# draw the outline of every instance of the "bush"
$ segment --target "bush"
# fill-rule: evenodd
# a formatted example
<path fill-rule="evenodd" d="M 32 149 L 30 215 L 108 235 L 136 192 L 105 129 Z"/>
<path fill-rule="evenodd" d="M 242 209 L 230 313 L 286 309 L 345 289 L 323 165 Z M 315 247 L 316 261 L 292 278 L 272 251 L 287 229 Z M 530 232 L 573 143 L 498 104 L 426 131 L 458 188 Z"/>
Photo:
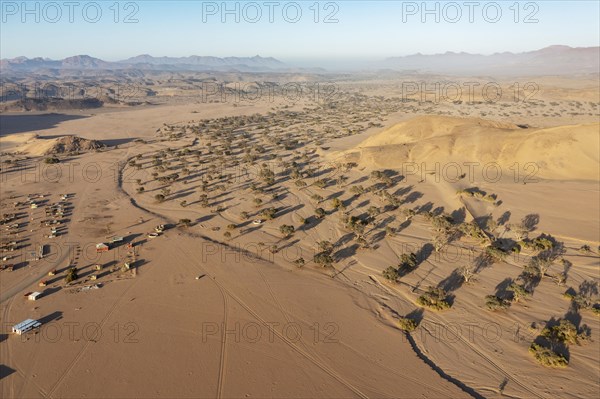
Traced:
<path fill-rule="evenodd" d="M 365 191 L 364 187 L 361 185 L 357 185 L 359 186 L 352 186 L 349 191 L 352 194 L 356 197 L 357 197 L 364 193 Z"/>
<path fill-rule="evenodd" d="M 490 245 L 485 248 L 485 252 L 486 256 L 487 257 L 494 262 L 499 262 L 503 260 L 504 260 L 507 255 L 507 253 L 500 248 L 496 247 L 492 245 Z"/>
<path fill-rule="evenodd" d="M 530 249 L 531 248 L 537 251 L 542 251 L 546 250 L 551 249 L 554 247 L 553 242 L 544 235 L 543 234 L 531 241 L 530 245 Z"/>
<path fill-rule="evenodd" d="M 398 322 L 399 328 L 408 333 L 412 332 L 416 329 L 418 325 L 415 320 L 406 317 L 402 317 L 398 319 Z"/>
<path fill-rule="evenodd" d="M 530 295 L 529 294 L 529 293 L 523 286 L 516 283 L 512 283 L 508 288 L 507 290 L 513 292 L 513 296 L 512 300 L 517 303 L 520 299 L 525 298 Z"/>
<path fill-rule="evenodd" d="M 60 160 L 56 157 L 49 157 L 44 160 L 44 162 L 47 164 L 55 164 L 60 162 Z"/>
<path fill-rule="evenodd" d="M 69 283 L 76 280 L 78 277 L 78 271 L 76 267 L 73 267 L 68 269 L 65 280 L 66 280 L 66 283 Z"/>
<path fill-rule="evenodd" d="M 540 345 L 533 343 L 532 344 L 529 349 L 529 351 L 535 358 L 539 363 L 547 367 L 563 368 L 568 365 L 568 361 L 561 355 L 555 352 L 548 348 L 543 347 Z"/>
<path fill-rule="evenodd" d="M 274 219 L 277 211 L 275 208 L 271 207 L 271 208 L 264 209 L 261 213 L 262 218 L 269 220 Z"/>
<path fill-rule="evenodd" d="M 281 225 L 279 229 L 282 235 L 287 238 L 294 234 L 295 230 L 294 226 L 283 224 L 285 225 Z"/>
<path fill-rule="evenodd" d="M 328 254 L 330 254 L 333 252 L 334 246 L 330 241 L 325 240 L 317 243 L 320 249 L 324 252 Z"/>
<path fill-rule="evenodd" d="M 322 208 L 316 208 L 315 211 L 315 216 L 320 219 L 326 216 L 326 213 L 324 209 Z"/>
<path fill-rule="evenodd" d="M 447 294 L 443 289 L 434 287 L 429 287 L 428 291 L 417 299 L 417 303 L 421 306 L 430 308 L 436 310 L 442 310 L 449 309 L 450 305 L 446 299 Z"/>
<path fill-rule="evenodd" d="M 305 262 L 304 258 L 301 257 L 301 258 L 296 259 L 294 262 L 294 263 L 298 268 L 299 266 L 299 268 L 304 266 Z"/>
<path fill-rule="evenodd" d="M 322 196 L 317 194 L 313 194 L 311 197 L 311 199 L 312 199 L 318 203 L 321 203 L 319 202 L 323 201 L 323 197 Z"/>
<path fill-rule="evenodd" d="M 507 301 L 494 295 L 489 295 L 485 297 L 486 301 L 486 307 L 490 310 L 494 311 L 498 310 L 502 310 L 506 309 L 510 306 L 510 302 Z"/>
<path fill-rule="evenodd" d="M 325 252 L 321 252 L 321 253 L 316 254 L 313 259 L 315 263 L 320 265 L 324 267 L 328 267 L 332 265 L 333 261 L 333 259 L 331 255 Z"/>
<path fill-rule="evenodd" d="M 156 194 L 154 197 L 157 202 L 161 203 L 165 201 L 165 196 L 162 194 Z"/>
<path fill-rule="evenodd" d="M 487 239 L 487 237 L 485 234 L 477 224 L 473 222 L 466 222 L 459 225 L 458 229 L 464 234 L 469 237 L 483 241 Z"/>
<path fill-rule="evenodd" d="M 546 338 L 551 341 L 564 343 L 567 344 L 574 344 L 578 343 L 580 336 L 577 331 L 576 327 L 573 323 L 568 320 L 562 319 L 564 320 L 560 320 L 559 324 L 551 327 L 547 327 L 543 329 L 540 335 Z"/>
<path fill-rule="evenodd" d="M 335 209 L 339 209 L 343 205 L 341 200 L 338 198 L 333 198 L 332 201 L 332 207 Z"/>
<path fill-rule="evenodd" d="M 396 282 L 398 280 L 399 276 L 398 270 L 392 266 L 390 266 L 383 270 L 382 274 L 385 279 L 392 282 Z"/>
<path fill-rule="evenodd" d="M 415 253 L 405 254 L 407 253 L 405 253 L 401 255 L 400 260 L 399 266 L 402 267 L 407 267 L 411 269 L 417 266 L 417 258 Z"/>
<path fill-rule="evenodd" d="M 189 219 L 179 219 L 178 224 L 179 226 L 188 227 L 191 225 L 191 220 Z"/>
<path fill-rule="evenodd" d="M 322 189 L 326 187 L 326 183 L 325 180 L 316 180 L 314 184 L 315 186 Z"/>

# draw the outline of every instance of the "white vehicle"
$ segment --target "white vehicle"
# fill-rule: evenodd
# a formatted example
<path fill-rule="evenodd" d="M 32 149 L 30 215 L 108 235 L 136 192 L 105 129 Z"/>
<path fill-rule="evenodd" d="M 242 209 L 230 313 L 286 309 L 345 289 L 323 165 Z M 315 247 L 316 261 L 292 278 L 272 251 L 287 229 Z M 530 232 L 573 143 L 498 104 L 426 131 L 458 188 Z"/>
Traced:
<path fill-rule="evenodd" d="M 255 225 L 259 225 L 263 223 L 264 222 L 260 219 L 257 219 L 253 221 L 254 226 Z"/>

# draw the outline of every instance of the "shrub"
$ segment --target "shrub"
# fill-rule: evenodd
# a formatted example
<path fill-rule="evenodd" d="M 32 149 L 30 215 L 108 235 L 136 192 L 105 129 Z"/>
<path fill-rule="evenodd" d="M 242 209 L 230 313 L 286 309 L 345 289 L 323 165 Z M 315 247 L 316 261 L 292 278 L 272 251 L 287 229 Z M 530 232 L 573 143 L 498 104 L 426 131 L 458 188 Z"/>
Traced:
<path fill-rule="evenodd" d="M 275 218 L 276 212 L 277 212 L 275 208 L 271 207 L 271 208 L 264 209 L 261 213 L 261 216 L 265 219 L 270 220 Z"/>
<path fill-rule="evenodd" d="M 318 244 L 319 248 L 324 252 L 330 254 L 333 252 L 334 246 L 330 241 L 329 241 L 326 240 L 318 242 Z"/>
<path fill-rule="evenodd" d="M 499 262 L 503 260 L 507 255 L 507 253 L 500 248 L 493 246 L 494 245 L 490 245 L 485 248 L 485 252 L 486 256 L 487 257 L 494 262 Z"/>
<path fill-rule="evenodd" d="M 191 225 L 191 220 L 186 218 L 182 219 L 179 219 L 178 224 L 179 226 L 188 227 Z"/>
<path fill-rule="evenodd" d="M 520 299 L 525 298 L 529 296 L 529 292 L 521 285 L 516 283 L 512 283 L 508 288 L 507 290 L 513 293 L 513 297 L 512 300 L 517 303 Z"/>
<path fill-rule="evenodd" d="M 405 253 L 401 255 L 399 265 L 401 267 L 407 267 L 411 269 L 417 266 L 417 258 L 415 253 L 413 253 L 407 254 Z"/>
<path fill-rule="evenodd" d="M 294 226 L 283 224 L 285 225 L 281 225 L 279 229 L 282 235 L 287 238 L 294 234 L 295 230 Z"/>
<path fill-rule="evenodd" d="M 294 263 L 298 268 L 299 266 L 299 268 L 304 266 L 305 262 L 304 258 L 301 257 L 301 258 L 296 259 L 294 262 Z"/>
<path fill-rule="evenodd" d="M 364 193 L 365 191 L 364 187 L 361 185 L 357 185 L 359 186 L 352 186 L 349 191 L 352 194 L 356 197 L 357 197 Z"/>
<path fill-rule="evenodd" d="M 315 263 L 320 265 L 324 267 L 328 267 L 332 265 L 333 261 L 333 259 L 331 255 L 325 252 L 321 252 L 321 253 L 316 254 L 313 259 Z"/>
<path fill-rule="evenodd" d="M 44 160 L 44 162 L 47 164 L 55 164 L 60 162 L 60 160 L 56 157 L 49 157 Z"/>
<path fill-rule="evenodd" d="M 416 329 L 418 325 L 415 320 L 406 317 L 402 317 L 398 319 L 398 322 L 399 328 L 408 333 L 412 332 Z"/>
<path fill-rule="evenodd" d="M 336 209 L 338 209 L 342 207 L 343 206 L 342 201 L 338 198 L 333 198 L 332 201 L 332 207 Z"/>
<path fill-rule="evenodd" d="M 417 303 L 421 306 L 430 308 L 436 310 L 442 310 L 449 309 L 450 305 L 446 299 L 447 294 L 443 289 L 434 287 L 429 287 L 428 291 L 417 299 Z"/>
<path fill-rule="evenodd" d="M 483 241 L 487 239 L 487 237 L 485 234 L 477 224 L 473 222 L 466 222 L 459 225 L 458 229 L 464 234 L 472 238 L 477 239 Z"/>
<path fill-rule="evenodd" d="M 78 277 L 78 271 L 76 267 L 73 267 L 68 269 L 65 279 L 67 284 L 68 283 L 69 283 L 76 280 Z"/>
<path fill-rule="evenodd" d="M 544 235 L 541 235 L 532 240 L 529 247 L 537 251 L 542 251 L 550 249 L 552 249 L 554 246 L 553 242 Z"/>
<path fill-rule="evenodd" d="M 475 279 L 475 272 L 474 268 L 470 265 L 465 265 L 467 266 L 459 267 L 458 272 L 462 277 L 465 283 L 469 284 L 468 283 Z"/>
<path fill-rule="evenodd" d="M 510 306 L 510 302 L 499 297 L 494 295 L 489 295 L 485 297 L 486 301 L 486 307 L 490 310 L 494 311 L 498 310 L 502 310 L 506 309 Z"/>
<path fill-rule="evenodd" d="M 326 213 L 324 209 L 322 208 L 316 208 L 315 210 L 315 214 L 317 218 L 321 219 L 326 216 Z"/>
<path fill-rule="evenodd" d="M 559 342 L 567 344 L 577 344 L 580 337 L 574 324 L 568 320 L 562 319 L 564 320 L 560 320 L 559 324 L 551 327 L 547 327 L 543 329 L 540 335 L 552 341 Z"/>
<path fill-rule="evenodd" d="M 154 197 L 157 202 L 161 203 L 165 201 L 165 195 L 161 194 L 156 194 Z"/>
<path fill-rule="evenodd" d="M 323 201 L 323 197 L 322 196 L 317 194 L 313 194 L 311 197 L 311 199 L 312 199 L 318 203 L 321 203 L 319 202 Z"/>
<path fill-rule="evenodd" d="M 396 282 L 398 280 L 399 276 L 398 270 L 394 267 L 390 266 L 385 269 L 382 272 L 383 277 L 387 280 L 392 282 Z"/>
<path fill-rule="evenodd" d="M 326 187 L 326 183 L 325 180 L 316 180 L 314 184 L 315 186 L 322 189 Z"/>
<path fill-rule="evenodd" d="M 550 349 L 534 343 L 532 343 L 529 349 L 529 351 L 535 358 L 539 363 L 547 367 L 563 368 L 568 365 L 568 361 L 561 355 L 555 352 Z"/>

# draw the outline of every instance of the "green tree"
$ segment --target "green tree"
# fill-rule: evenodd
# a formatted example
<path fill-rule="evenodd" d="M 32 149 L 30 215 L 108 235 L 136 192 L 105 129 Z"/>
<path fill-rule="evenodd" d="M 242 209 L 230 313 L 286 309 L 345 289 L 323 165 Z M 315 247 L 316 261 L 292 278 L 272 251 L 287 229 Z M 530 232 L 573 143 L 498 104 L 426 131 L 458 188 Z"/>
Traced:
<path fill-rule="evenodd" d="M 294 226 L 283 224 L 285 225 L 281 225 L 279 229 L 282 235 L 287 238 L 294 234 L 295 230 Z"/>
<path fill-rule="evenodd" d="M 69 283 L 73 281 L 77 280 L 78 276 L 78 271 L 76 267 L 73 267 L 68 269 L 65 280 L 66 280 L 66 283 Z"/>

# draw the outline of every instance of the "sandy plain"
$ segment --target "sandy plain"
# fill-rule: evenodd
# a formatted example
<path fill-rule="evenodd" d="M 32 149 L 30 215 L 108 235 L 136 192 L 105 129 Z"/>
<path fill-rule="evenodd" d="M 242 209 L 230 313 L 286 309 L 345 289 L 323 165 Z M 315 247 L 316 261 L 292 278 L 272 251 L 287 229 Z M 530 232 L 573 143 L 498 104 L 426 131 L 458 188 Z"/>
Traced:
<path fill-rule="evenodd" d="M 2 213 L 17 213 L 19 250 L 5 261 L 19 265 L 13 272 L 0 271 L 2 337 L 0 344 L 2 397 L 407 397 L 592 397 L 599 391 L 598 374 L 600 319 L 591 309 L 578 309 L 563 293 L 569 289 L 588 293 L 592 301 L 598 301 L 600 194 L 598 176 L 598 105 L 581 86 L 587 112 L 569 117 L 558 110 L 576 97 L 570 89 L 564 104 L 534 107 L 493 105 L 395 103 L 386 96 L 395 90 L 381 84 L 378 89 L 365 86 L 360 93 L 379 92 L 381 100 L 367 94 L 347 94 L 333 108 L 308 101 L 302 103 L 264 102 L 245 104 L 189 102 L 62 113 L 3 113 L 0 147 L 4 158 L 18 161 L 2 165 Z M 527 220 L 529 240 L 545 233 L 561 251 L 524 299 L 496 312 L 486 308 L 486 295 L 508 296 L 507 289 L 539 253 L 526 249 L 491 262 L 481 262 L 487 244 L 471 237 L 441 238 L 432 220 L 449 214 L 456 226 L 475 221 L 492 241 L 513 244 L 520 221 Z M 527 350 L 545 328 L 560 319 L 571 320 L 587 339 L 560 349 L 570 364 L 562 370 L 540 366 Z M 60 155 L 60 164 L 44 164 L 50 141 L 67 134 L 101 141 L 109 146 L 101 151 Z M 58 237 L 48 240 L 43 207 L 29 209 L 26 196 L 35 193 L 43 206 L 60 202 L 60 194 L 69 194 Z M 416 302 L 431 286 L 445 289 L 451 309 L 436 312 Z M 381 273 L 408 253 L 416 253 L 419 264 L 395 282 L 386 280 Z M 42 329 L 20 336 L 9 333 L 11 325 L 28 317 L 44 321 Z M 116 235 L 128 243 L 98 255 L 94 245 Z M 39 261 L 24 260 L 40 244 L 47 244 L 49 253 Z M 344 215 L 366 222 L 360 234 L 348 229 Z M 457 270 L 471 264 L 476 277 L 466 284 Z M 404 332 L 398 321 L 407 317 L 419 323 L 414 332 Z M 493 162 L 503 173 L 497 180 L 481 168 Z M 65 284 L 66 269 L 77 266 L 77 281 Z M 25 293 L 43 290 L 44 295 L 36 302 L 23 299 Z M 148 236 L 161 223 L 167 230 L 155 239 Z M 543 117 L 544 107 L 555 108 L 560 115 Z M 315 256 L 324 252 L 332 258 L 323 266 Z M 280 226 L 294 226 L 294 233 L 285 238 Z M 132 270 L 122 269 L 122 264 L 134 258 Z M 494 109 L 524 113 L 512 117 Z M 556 98 L 557 83 L 547 96 Z M 353 192 L 355 186 L 374 189 Z M 371 174 L 383 170 L 388 178 Z"/>

